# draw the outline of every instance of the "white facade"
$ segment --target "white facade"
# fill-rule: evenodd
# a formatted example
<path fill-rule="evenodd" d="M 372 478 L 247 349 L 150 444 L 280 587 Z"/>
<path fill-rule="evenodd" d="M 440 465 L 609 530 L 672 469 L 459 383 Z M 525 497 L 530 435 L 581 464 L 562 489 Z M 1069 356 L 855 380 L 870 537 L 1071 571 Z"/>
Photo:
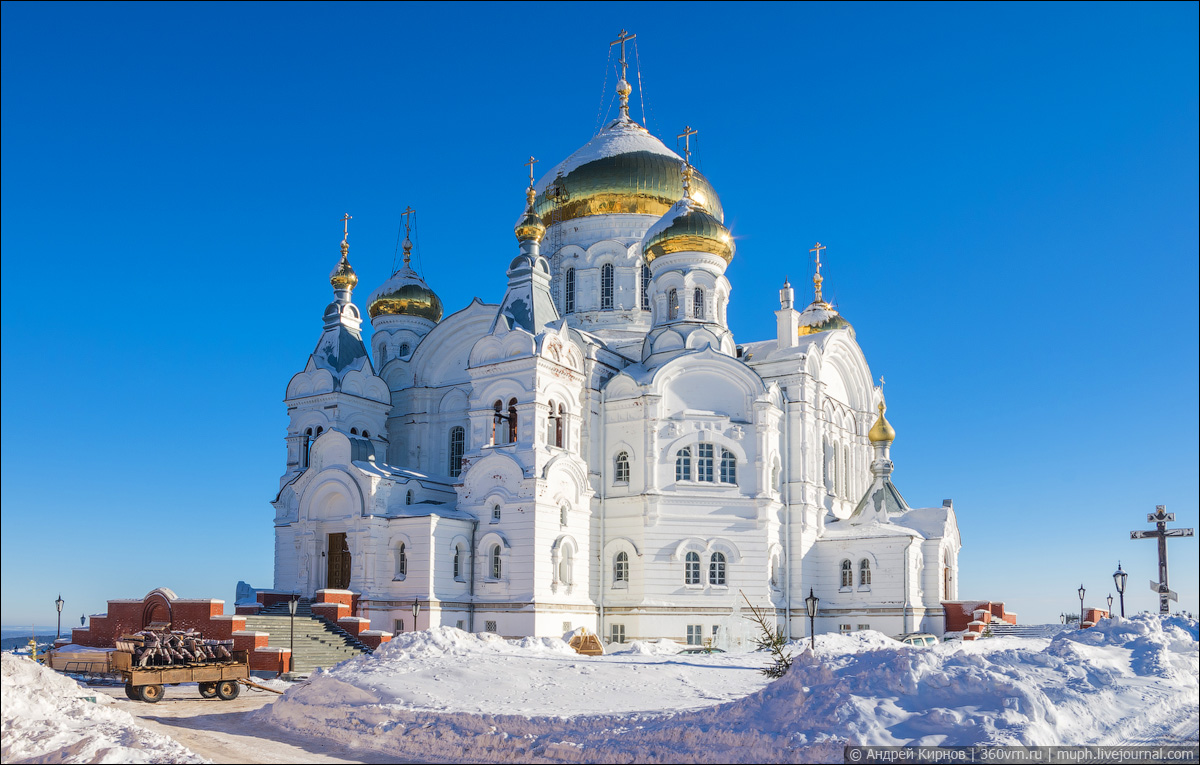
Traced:
<path fill-rule="evenodd" d="M 704 178 L 693 181 L 691 196 L 664 212 L 683 161 L 624 114 L 537 184 L 518 230 L 519 252 L 506 269 L 508 286 L 498 304 L 477 301 L 442 319 L 440 302 L 407 265 L 372 295 L 373 349 L 365 349 L 350 291 L 356 282 L 345 256 L 334 273 L 335 292 L 317 348 L 287 387 L 287 466 L 276 501 L 275 589 L 311 596 L 322 587 L 346 587 L 360 594 L 360 612 L 377 630 L 413 629 L 413 600 L 422 603 L 417 628 L 441 624 L 508 635 L 556 635 L 581 626 L 627 640 L 658 637 L 725 644 L 747 634 L 747 602 L 766 607 L 793 638 L 810 631 L 804 600 L 812 591 L 820 600 L 816 631 L 869 628 L 891 633 L 944 630 L 940 601 L 956 599 L 959 538 L 952 506 L 911 510 L 890 482 L 889 440 L 872 443 L 868 436 L 883 400 L 850 326 L 819 299 L 799 313 L 785 284 L 773 339 L 737 344 L 725 320 L 732 287 L 723 272 L 732 253 L 678 239 L 670 250 L 649 258 L 644 245 L 692 209 L 719 229 L 720 203 Z M 632 190 L 597 187 L 605 167 L 632 159 L 650 175 L 628 181 Z M 545 205 L 557 182 L 572 195 L 571 201 Z M 657 185 L 665 201 L 636 196 Z"/>

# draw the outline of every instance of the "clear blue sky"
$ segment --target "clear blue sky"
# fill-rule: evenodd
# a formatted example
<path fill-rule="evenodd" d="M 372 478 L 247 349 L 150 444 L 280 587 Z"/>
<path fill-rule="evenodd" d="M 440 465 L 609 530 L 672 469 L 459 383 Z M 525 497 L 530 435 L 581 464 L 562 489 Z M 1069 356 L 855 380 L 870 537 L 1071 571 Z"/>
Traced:
<path fill-rule="evenodd" d="M 351 259 L 360 277 L 359 303 L 391 270 L 401 209 L 418 209 L 421 269 L 450 311 L 501 297 L 530 153 L 547 169 L 589 139 L 613 94 L 607 44 L 622 27 L 635 31 L 642 83 L 632 110 L 671 146 L 685 123 L 700 129 L 697 161 L 718 190 L 738 241 L 730 321 L 739 342 L 773 337 L 777 290 L 785 274 L 807 294 L 811 242 L 827 243 L 826 285 L 852 323 L 874 373 L 887 375 L 897 485 L 914 506 L 954 498 L 963 538 L 961 596 L 1002 599 L 1026 621 L 1046 621 L 1077 608 L 1081 581 L 1093 606 L 1109 593 L 1118 559 L 1130 573 L 1129 609 L 1157 608 L 1146 582 L 1156 575 L 1154 543 L 1128 541 L 1157 503 L 1197 527 L 1198 212 L 1197 4 L 601 4 L 3 4 L 2 623 L 54 623 L 53 599 L 62 592 L 68 625 L 117 597 L 139 597 L 156 586 L 232 602 L 236 580 L 272 585 L 272 499 L 284 466 L 285 386 L 317 341 L 345 211 L 352 213 Z M 1172 582 L 1184 608 L 1198 611 L 1197 540 L 1172 542 Z"/>

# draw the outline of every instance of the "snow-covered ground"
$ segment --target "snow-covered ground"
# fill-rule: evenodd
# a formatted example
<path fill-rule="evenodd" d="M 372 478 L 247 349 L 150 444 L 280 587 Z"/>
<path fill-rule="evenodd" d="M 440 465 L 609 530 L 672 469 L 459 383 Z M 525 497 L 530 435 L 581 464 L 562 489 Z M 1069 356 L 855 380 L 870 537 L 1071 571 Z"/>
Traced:
<path fill-rule="evenodd" d="M 127 712 L 119 708 L 109 696 L 89 689 L 24 657 L 5 652 L 0 657 L 1 684 L 0 693 L 0 728 L 2 732 L 0 750 L 3 762 L 170 763 L 202 763 L 209 762 L 166 736 L 145 729 Z"/>
<path fill-rule="evenodd" d="M 768 685 L 755 671 L 766 662 L 763 654 L 655 655 L 633 651 L 592 658 L 573 655 L 555 640 L 489 641 L 448 628 L 402 636 L 384 649 L 320 673 L 255 714 L 264 724 L 386 751 L 398 758 L 488 761 L 711 762 L 836 761 L 846 744 L 873 745 L 1065 744 L 1112 743 L 1116 734 L 1154 738 L 1155 731 L 1191 725 L 1200 701 L 1200 656 L 1196 621 L 1143 615 L 1045 639 L 999 638 L 916 649 L 872 632 L 818 637 L 816 652 L 802 650 L 787 677 Z"/>

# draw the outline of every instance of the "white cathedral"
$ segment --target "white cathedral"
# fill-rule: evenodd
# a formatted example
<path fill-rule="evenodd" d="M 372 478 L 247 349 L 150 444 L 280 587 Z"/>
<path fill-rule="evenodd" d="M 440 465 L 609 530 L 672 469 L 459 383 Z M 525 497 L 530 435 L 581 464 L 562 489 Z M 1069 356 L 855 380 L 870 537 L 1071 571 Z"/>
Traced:
<path fill-rule="evenodd" d="M 959 535 L 953 506 L 911 509 L 890 481 L 893 430 L 852 326 L 822 297 L 818 258 L 814 301 L 798 312 L 788 283 L 780 291 L 776 338 L 738 344 L 725 321 L 732 287 L 723 273 L 736 252 L 717 193 L 707 179 L 628 116 L 629 84 L 620 77 L 620 116 L 527 190 L 527 205 L 515 227 L 518 249 L 507 266 L 507 286 L 499 303 L 474 302 L 445 317 L 439 297 L 410 266 L 411 245 L 406 236 L 404 265 L 368 296 L 372 349 L 362 341 L 347 242 L 330 279 L 334 292 L 315 351 L 287 386 L 287 464 L 275 501 L 275 590 L 313 597 L 320 589 L 347 589 L 358 594 L 358 615 L 385 632 L 444 625 L 511 636 L 555 636 L 583 626 L 614 642 L 655 638 L 720 645 L 743 642 L 749 603 L 764 610 L 793 639 L 810 634 L 806 598 L 816 596 L 815 631 L 944 632 L 943 601 L 956 599 Z"/>

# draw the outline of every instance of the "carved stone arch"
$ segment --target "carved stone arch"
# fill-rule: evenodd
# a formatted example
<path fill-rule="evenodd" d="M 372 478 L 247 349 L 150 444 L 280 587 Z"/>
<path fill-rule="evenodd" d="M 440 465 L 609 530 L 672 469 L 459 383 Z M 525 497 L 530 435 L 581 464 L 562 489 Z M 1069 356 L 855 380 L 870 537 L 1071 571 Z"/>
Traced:
<path fill-rule="evenodd" d="M 513 549 L 506 535 L 495 529 L 489 531 L 481 537 L 477 543 L 477 551 L 483 553 L 490 549 L 492 545 L 499 544 L 503 550 L 507 551 Z"/>
<path fill-rule="evenodd" d="M 557 480 L 559 476 L 574 490 L 574 499 L 570 500 L 572 506 L 579 506 L 585 500 L 585 494 L 590 494 L 588 478 L 578 459 L 568 454 L 559 453 L 550 459 L 543 470 L 543 479 L 550 483 Z"/>
<path fill-rule="evenodd" d="M 611 263 L 615 266 L 627 267 L 632 265 L 636 265 L 637 257 L 633 247 L 627 246 L 615 239 L 605 239 L 594 243 L 587 248 L 586 255 L 589 266 L 593 268 L 598 268 L 606 263 Z"/>
<path fill-rule="evenodd" d="M 300 497 L 298 518 L 301 522 L 328 517 L 361 516 L 365 514 L 365 500 L 360 488 L 351 476 L 339 468 L 329 468 L 321 471 L 307 484 Z M 320 512 L 324 508 L 333 508 L 344 513 L 336 515 Z M 314 506 L 318 514 L 314 516 Z"/>
<path fill-rule="evenodd" d="M 710 553 L 715 552 L 723 553 L 726 557 L 728 563 L 732 564 L 740 562 L 742 557 L 739 549 L 735 543 L 728 539 L 724 538 L 713 538 L 707 542 L 706 551 Z"/>
<path fill-rule="evenodd" d="M 696 537 L 689 537 L 679 542 L 670 556 L 670 560 L 675 562 L 683 559 L 687 552 L 706 553 L 709 549 L 707 540 Z"/>
<path fill-rule="evenodd" d="M 445 393 L 441 398 L 439 402 L 437 411 L 442 414 L 459 414 L 466 416 L 470 407 L 470 397 L 468 391 L 462 387 L 454 387 Z"/>
<path fill-rule="evenodd" d="M 504 402 L 505 407 L 510 399 L 516 398 L 520 401 L 528 401 L 531 396 L 531 391 L 512 378 L 500 378 L 483 384 L 476 390 L 474 398 L 476 405 L 481 408 L 490 408 L 497 399 Z"/>
<path fill-rule="evenodd" d="M 622 551 L 631 552 L 637 557 L 642 557 L 643 553 L 637 544 L 631 539 L 627 537 L 616 537 L 608 540 L 605 545 L 604 550 L 604 554 L 606 558 L 611 558 L 618 552 Z"/>
<path fill-rule="evenodd" d="M 177 600 L 177 595 L 168 588 L 155 588 L 144 597 L 140 628 L 144 628 L 153 623 L 174 623 L 172 600 Z"/>
<path fill-rule="evenodd" d="M 709 430 L 695 430 L 684 434 L 666 444 L 663 448 L 663 459 L 673 461 L 679 450 L 685 447 L 691 447 L 701 442 L 712 443 L 733 453 L 739 465 L 746 465 L 750 461 L 745 449 L 740 443 L 729 438 L 723 434 Z M 697 452 L 693 451 L 693 456 Z"/>

